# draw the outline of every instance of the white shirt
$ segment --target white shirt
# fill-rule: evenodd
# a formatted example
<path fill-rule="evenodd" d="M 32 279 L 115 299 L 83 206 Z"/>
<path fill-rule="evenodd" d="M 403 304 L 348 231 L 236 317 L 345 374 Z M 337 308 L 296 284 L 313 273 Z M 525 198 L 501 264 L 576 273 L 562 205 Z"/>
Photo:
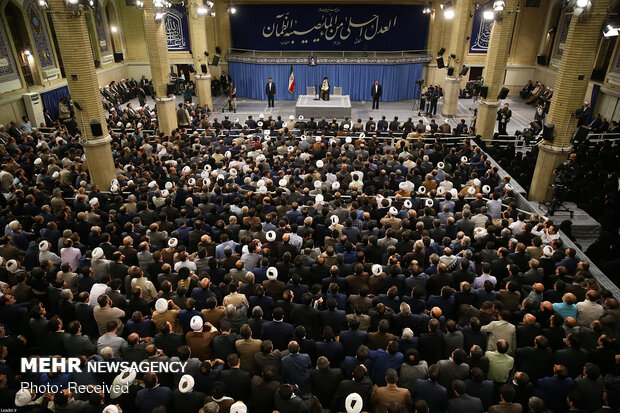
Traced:
<path fill-rule="evenodd" d="M 321 87 L 321 90 L 329 90 L 329 85 L 327 80 L 324 80 Z"/>
<path fill-rule="evenodd" d="M 108 287 L 108 285 L 107 284 L 99 283 L 95 283 L 91 288 L 89 299 L 89 305 L 93 307 L 97 306 L 98 304 L 97 300 L 99 296 L 100 296 L 105 293 Z"/>

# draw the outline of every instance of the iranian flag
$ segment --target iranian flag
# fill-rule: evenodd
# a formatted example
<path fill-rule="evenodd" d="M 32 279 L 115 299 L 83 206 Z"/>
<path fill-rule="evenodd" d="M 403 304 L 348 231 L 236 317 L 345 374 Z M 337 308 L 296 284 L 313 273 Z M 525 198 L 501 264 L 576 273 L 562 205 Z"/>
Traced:
<path fill-rule="evenodd" d="M 290 73 L 288 85 L 288 90 L 290 93 L 294 93 L 295 87 L 295 80 L 292 65 L 291 65 L 290 69 Z"/>

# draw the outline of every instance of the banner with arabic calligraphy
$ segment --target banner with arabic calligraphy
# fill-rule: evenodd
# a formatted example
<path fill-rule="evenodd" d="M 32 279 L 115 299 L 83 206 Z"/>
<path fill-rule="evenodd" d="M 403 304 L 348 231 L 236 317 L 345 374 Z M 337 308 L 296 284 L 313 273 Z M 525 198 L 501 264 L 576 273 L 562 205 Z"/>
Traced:
<path fill-rule="evenodd" d="M 188 28 L 187 14 L 185 6 L 181 4 L 173 4 L 165 16 L 165 22 L 166 32 L 168 51 L 190 51 L 189 26 Z"/>
<path fill-rule="evenodd" d="M 473 20 L 471 40 L 469 48 L 469 54 L 486 54 L 488 49 L 491 34 L 491 30 L 493 25 L 493 20 L 485 20 L 483 17 L 483 8 L 479 7 L 475 12 Z"/>
<path fill-rule="evenodd" d="M 287 4 L 265 5 L 236 5 L 237 12 L 230 16 L 231 31 L 233 47 L 241 49 L 268 50 L 362 50 L 374 51 L 407 50 L 425 50 L 430 17 L 422 12 L 424 5 L 333 5 L 307 4 L 291 5 Z"/>

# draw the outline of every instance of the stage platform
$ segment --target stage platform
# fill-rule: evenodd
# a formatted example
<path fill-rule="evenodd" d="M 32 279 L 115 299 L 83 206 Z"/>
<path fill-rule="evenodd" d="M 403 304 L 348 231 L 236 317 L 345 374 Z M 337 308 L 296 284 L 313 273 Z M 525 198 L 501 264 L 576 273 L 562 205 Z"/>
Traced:
<path fill-rule="evenodd" d="M 579 243 L 583 245 L 588 245 L 594 242 L 600 236 L 601 226 L 597 221 L 584 211 L 578 207 L 574 202 L 565 202 L 564 205 L 569 209 L 573 211 L 573 218 L 568 212 L 556 211 L 553 216 L 549 216 L 547 207 L 537 202 L 531 202 L 537 213 L 546 216 L 558 224 L 565 220 L 571 221 L 572 225 L 572 234 Z"/>
<path fill-rule="evenodd" d="M 307 118 L 312 116 L 318 118 L 324 116 L 330 119 L 334 117 L 341 119 L 345 117 L 351 118 L 352 110 L 351 103 L 349 95 L 337 96 L 331 95 L 329 101 L 315 100 L 316 95 L 300 95 L 297 100 L 295 108 L 295 117 L 302 115 Z"/>

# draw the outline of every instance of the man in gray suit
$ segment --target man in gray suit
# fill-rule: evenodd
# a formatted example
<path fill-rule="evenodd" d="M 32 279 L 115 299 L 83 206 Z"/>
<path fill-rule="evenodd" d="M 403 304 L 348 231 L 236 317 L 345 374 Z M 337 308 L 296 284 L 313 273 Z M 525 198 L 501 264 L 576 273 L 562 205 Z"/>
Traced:
<path fill-rule="evenodd" d="M 93 354 L 95 351 L 95 346 L 87 336 L 82 335 L 82 325 L 77 321 L 71 321 L 67 327 L 67 334 L 63 337 L 63 341 L 67 356 L 74 357 Z"/>

